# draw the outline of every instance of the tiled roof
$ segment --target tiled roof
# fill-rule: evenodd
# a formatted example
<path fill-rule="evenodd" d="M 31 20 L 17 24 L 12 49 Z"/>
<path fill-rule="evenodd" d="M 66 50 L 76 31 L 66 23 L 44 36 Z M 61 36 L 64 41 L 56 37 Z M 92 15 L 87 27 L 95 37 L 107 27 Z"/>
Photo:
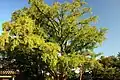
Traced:
<path fill-rule="evenodd" d="M 18 73 L 16 71 L 8 70 L 0 70 L 0 75 L 13 75 Z"/>

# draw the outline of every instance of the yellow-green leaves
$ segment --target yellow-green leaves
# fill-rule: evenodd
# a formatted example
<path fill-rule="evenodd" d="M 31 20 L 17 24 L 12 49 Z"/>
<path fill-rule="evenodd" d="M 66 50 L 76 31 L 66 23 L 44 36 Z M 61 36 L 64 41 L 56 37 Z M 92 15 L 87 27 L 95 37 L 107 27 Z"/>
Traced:
<path fill-rule="evenodd" d="M 43 50 L 42 56 L 43 62 L 44 60 L 46 64 L 47 63 L 49 66 L 51 70 L 56 71 L 58 62 L 59 62 L 58 58 L 58 54 L 60 50 L 60 48 L 57 44 L 49 42 L 47 43 L 45 43 L 41 48 L 42 52 Z"/>
<path fill-rule="evenodd" d="M 0 37 L 0 48 L 1 50 L 5 50 L 10 49 L 11 53 L 17 54 L 30 55 L 30 60 L 32 64 L 27 66 L 31 66 L 34 63 L 37 69 L 39 70 L 39 66 L 43 66 L 41 70 L 43 71 L 42 74 L 47 74 L 44 72 L 49 72 L 51 78 L 53 77 L 55 78 L 60 76 L 64 77 L 58 80 L 62 80 L 65 76 L 66 78 L 73 68 L 81 68 L 82 71 L 89 70 L 97 65 L 99 66 L 99 64 L 96 60 L 95 58 L 90 58 L 93 56 L 91 55 L 88 56 L 92 56 L 90 57 L 89 57 L 84 53 L 88 50 L 92 50 L 91 51 L 104 41 L 105 37 L 106 29 L 99 29 L 95 26 L 91 25 L 91 23 L 96 22 L 97 18 L 96 16 L 92 16 L 88 17 L 83 15 L 87 13 L 89 14 L 91 12 L 91 8 L 86 7 L 85 8 L 86 4 L 83 0 L 74 0 L 71 2 L 66 2 L 62 3 L 56 2 L 51 5 L 46 4 L 43 0 L 29 0 L 30 6 L 31 7 L 21 9 L 21 10 L 16 11 L 13 13 L 11 21 L 3 23 L 3 33 Z M 30 68 L 33 69 L 33 67 Z"/>
<path fill-rule="evenodd" d="M 39 27 L 35 25 L 35 21 L 30 18 L 29 17 L 24 15 L 25 16 L 20 16 L 20 17 L 11 22 L 7 22 L 3 24 L 3 30 L 4 32 L 2 33 L 7 35 L 3 35 L 0 37 L 4 36 L 6 39 L 3 40 L 6 41 L 6 42 L 1 42 L 3 43 L 0 45 L 6 44 L 4 43 L 8 42 L 9 44 L 10 42 L 11 50 L 15 50 L 13 49 L 21 45 L 28 47 L 31 49 L 34 48 L 38 48 L 45 43 L 43 37 L 42 39 L 42 35 L 44 38 L 44 32 L 42 31 L 38 31 L 43 29 L 41 28 L 36 28 Z"/>

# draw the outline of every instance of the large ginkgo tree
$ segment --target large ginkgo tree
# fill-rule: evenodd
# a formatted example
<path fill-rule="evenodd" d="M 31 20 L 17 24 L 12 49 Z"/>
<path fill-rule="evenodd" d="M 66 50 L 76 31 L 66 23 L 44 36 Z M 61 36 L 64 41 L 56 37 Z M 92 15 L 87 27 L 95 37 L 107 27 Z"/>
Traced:
<path fill-rule="evenodd" d="M 90 70 L 95 67 L 101 66 L 97 61 L 95 56 L 97 55 L 93 52 L 95 48 L 96 48 L 104 41 L 105 37 L 106 29 L 104 28 L 96 28 L 98 27 L 92 25 L 91 23 L 96 22 L 97 17 L 92 15 L 91 10 L 91 8 L 87 7 L 87 3 L 82 0 L 74 0 L 71 2 L 67 1 L 61 2 L 63 3 L 57 2 L 57 1 L 50 5 L 46 4 L 43 0 L 28 0 L 29 6 L 22 9 L 15 11 L 12 15 L 11 20 L 4 23 L 2 27 L 3 31 L 1 36 L 0 37 L 0 46 L 1 54 L 5 54 L 6 56 L 12 60 L 14 59 L 14 62 L 9 64 L 14 64 L 10 67 L 20 69 L 20 72 L 26 72 L 26 79 L 35 80 L 45 80 L 43 79 L 50 80 L 66 80 L 71 77 L 71 74 L 75 72 L 75 74 L 79 75 L 80 79 L 81 80 L 82 78 L 83 73 Z"/>

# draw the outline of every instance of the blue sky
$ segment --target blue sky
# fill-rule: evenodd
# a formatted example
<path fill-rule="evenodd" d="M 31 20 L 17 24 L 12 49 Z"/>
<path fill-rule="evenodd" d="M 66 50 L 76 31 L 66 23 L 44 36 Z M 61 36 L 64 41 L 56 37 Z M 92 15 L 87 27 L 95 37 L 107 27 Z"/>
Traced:
<path fill-rule="evenodd" d="M 99 16 L 99 19 L 97 23 L 95 24 L 99 27 L 105 27 L 109 29 L 107 35 L 106 34 L 107 39 L 104 41 L 103 45 L 95 50 L 97 52 L 104 52 L 104 55 L 109 56 L 109 55 L 113 55 L 118 54 L 116 53 L 120 51 L 120 45 L 119 40 L 120 42 L 120 35 L 119 37 L 120 31 L 120 4 L 119 6 L 120 0 L 86 0 L 88 3 L 88 7 L 89 5 L 92 9 L 93 14 Z M 10 20 L 11 16 L 11 13 L 15 12 L 14 11 L 19 9 L 23 7 L 28 5 L 27 2 L 27 0 L 1 0 L 0 3 L 0 27 L 2 22 Z M 53 3 L 51 2 L 55 0 L 53 0 L 45 0 L 48 4 Z M 63 0 L 59 0 L 60 2 L 65 1 Z"/>

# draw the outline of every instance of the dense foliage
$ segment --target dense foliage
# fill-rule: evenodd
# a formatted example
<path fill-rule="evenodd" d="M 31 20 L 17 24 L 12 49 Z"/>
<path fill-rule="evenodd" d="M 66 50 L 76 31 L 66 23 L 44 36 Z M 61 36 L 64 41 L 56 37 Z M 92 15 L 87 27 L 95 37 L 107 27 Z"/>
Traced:
<path fill-rule="evenodd" d="M 93 80 L 120 80 L 120 63 L 119 65 L 120 61 L 120 57 L 118 53 L 118 56 L 101 57 L 99 60 L 99 61 L 102 65 L 102 68 L 101 69 L 95 68 L 93 69 L 91 75 L 92 73 Z"/>
<path fill-rule="evenodd" d="M 102 69 L 102 65 L 99 63 L 103 63 L 95 59 L 101 54 L 96 54 L 94 53 L 94 49 L 96 48 L 104 41 L 105 37 L 106 30 L 107 29 L 103 28 L 98 29 L 97 27 L 92 25 L 91 23 L 95 22 L 97 17 L 92 15 L 91 12 L 91 8 L 87 7 L 84 7 L 88 4 L 82 0 L 74 0 L 71 2 L 62 2 L 64 3 L 54 2 L 53 4 L 49 5 L 44 2 L 44 0 L 29 0 L 29 2 L 30 6 L 26 8 L 21 9 L 14 12 L 10 21 L 4 23 L 2 27 L 3 27 L 3 31 L 1 36 L 0 37 L 0 48 L 1 54 L 5 56 L 10 62 L 8 62 L 8 67 L 4 66 L 1 67 L 6 68 L 10 68 L 19 69 L 21 73 L 22 72 L 25 73 L 26 79 L 24 80 L 63 80 L 79 78 L 81 80 L 84 78 L 83 74 L 87 73 L 85 72 L 90 72 L 94 69 Z M 87 14 L 89 17 L 84 16 Z M 111 67 L 110 70 L 112 69 Z"/>

